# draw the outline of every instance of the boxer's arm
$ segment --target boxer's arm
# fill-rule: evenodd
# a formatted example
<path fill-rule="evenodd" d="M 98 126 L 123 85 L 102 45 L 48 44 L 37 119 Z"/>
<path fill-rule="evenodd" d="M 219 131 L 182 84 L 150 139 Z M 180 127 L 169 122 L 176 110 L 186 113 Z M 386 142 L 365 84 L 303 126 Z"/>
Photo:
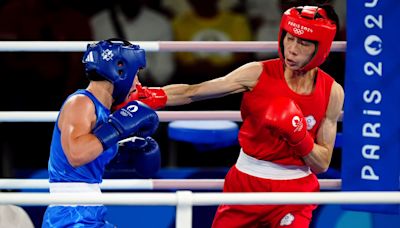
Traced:
<path fill-rule="evenodd" d="M 316 173 L 322 173 L 328 170 L 331 159 L 336 135 L 337 125 L 338 118 L 339 118 L 341 113 L 344 101 L 344 92 L 342 86 L 335 82 L 332 86 L 330 98 L 325 118 L 322 121 L 319 129 L 317 133 L 317 137 L 316 142 L 311 153 L 303 157 L 303 159 L 308 166 Z"/>
<path fill-rule="evenodd" d="M 121 140 L 134 135 L 139 136 L 145 137 L 151 135 L 156 131 L 159 122 L 157 114 L 148 106 L 141 102 L 137 101 L 131 101 L 124 106 L 120 109 L 114 111 L 108 118 L 106 122 L 101 123 L 93 129 L 92 133 L 99 139 L 103 146 L 103 150 L 106 150 L 111 147 L 117 144 L 117 142 Z"/>
<path fill-rule="evenodd" d="M 103 147 L 99 140 L 91 133 L 93 125 L 96 121 L 95 108 L 91 100 L 87 96 L 77 95 L 70 98 L 64 105 L 61 111 L 58 123 L 58 126 L 61 132 L 61 143 L 66 156 L 70 164 L 75 167 L 83 165 L 96 159 L 103 151 Z"/>
<path fill-rule="evenodd" d="M 171 106 L 187 104 L 192 102 L 197 101 L 221 97 L 231 94 L 247 91 L 252 89 L 256 84 L 263 68 L 262 63 L 258 62 L 251 62 L 236 69 L 225 76 L 217 78 L 197 84 L 192 85 L 184 84 L 175 84 L 162 87 L 167 96 L 167 106 Z"/>

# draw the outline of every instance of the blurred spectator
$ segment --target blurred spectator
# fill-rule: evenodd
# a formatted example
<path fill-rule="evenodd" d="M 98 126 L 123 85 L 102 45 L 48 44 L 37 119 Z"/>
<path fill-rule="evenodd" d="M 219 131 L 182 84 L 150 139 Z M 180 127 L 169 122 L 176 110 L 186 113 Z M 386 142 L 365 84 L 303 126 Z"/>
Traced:
<path fill-rule="evenodd" d="M 163 8 L 165 8 L 169 13 L 171 18 L 176 17 L 177 17 L 191 10 L 191 7 L 187 0 L 161 0 L 161 4 Z"/>
<path fill-rule="evenodd" d="M 117 0 L 116 4 L 99 12 L 92 17 L 90 22 L 95 40 L 99 40 L 117 37 L 132 41 L 168 41 L 173 40 L 171 24 L 168 18 L 160 13 L 150 8 L 146 4 L 147 0 L 130 1 L 132 0 Z M 157 86 L 164 85 L 170 81 L 175 69 L 172 53 L 153 53 L 147 52 L 147 66 L 145 70 L 141 71 L 140 77 L 140 81 L 149 86 Z"/>
<path fill-rule="evenodd" d="M 29 216 L 25 211 L 24 209 L 18 206 L 12 205 L 0 205 L 0 227 L 25 228 L 34 228 L 34 226 Z"/>
<path fill-rule="evenodd" d="M 2 100 L 1 110 L 8 111 L 52 111 L 60 106 L 70 88 L 76 89 L 76 85 L 85 81 L 81 72 L 81 53 L 59 52 L 1 52 L 0 57 L 0 66 L 2 70 L 2 75 L 0 85 L 0 96 L 8 98 Z M 88 18 L 79 11 L 69 5 L 69 1 L 57 0 L 9 0 L 3 4 L 0 10 L 0 40 L 7 41 L 60 41 L 89 40 L 91 36 Z M 0 141 L 0 158 L 4 158 L 1 170 L 2 174 L 12 178 L 18 169 L 33 169 L 47 167 L 48 154 L 47 150 L 52 130 L 48 127 L 53 123 L 1 123 L 0 132 L 6 132 Z M 29 136 L 21 143 L 21 132 Z M 35 145 L 34 154 L 31 145 Z"/>
<path fill-rule="evenodd" d="M 267 1 L 261 0 L 247 0 L 246 3 L 246 11 L 251 23 L 253 30 L 255 34 L 255 40 L 260 41 L 277 41 L 278 37 L 281 15 L 281 10 L 279 0 L 271 0 Z M 258 60 L 267 59 L 271 58 L 278 57 L 278 53 L 276 52 L 256 52 L 255 54 Z"/>
<path fill-rule="evenodd" d="M 257 24 L 263 21 L 280 21 L 281 16 L 281 12 L 279 2 L 281 0 L 271 0 L 267 1 L 263 0 L 246 0 L 245 4 L 247 15 L 257 29 Z"/>
<path fill-rule="evenodd" d="M 65 91 L 70 87 L 76 87 L 75 83 L 79 83 L 81 76 L 80 54 L 63 52 L 57 53 L 14 53 L 1 53 L 1 64 L 5 66 L 5 70 L 16 77 L 12 77 L 2 78 L 6 81 L 5 85 L 16 84 L 20 87 L 18 91 L 5 87 L 7 94 L 15 99 L 10 101 L 8 109 L 16 109 L 51 110 L 60 105 L 60 103 L 68 93 Z M 9 1 L 1 8 L 0 17 L 0 24 L 1 28 L 0 35 L 0 40 L 33 41 L 63 41 L 86 40 L 91 37 L 88 18 L 76 10 L 68 6 L 65 1 L 59 0 L 20 0 L 18 1 Z M 27 96 L 34 100 L 41 100 L 41 102 L 33 102 L 25 101 Z M 15 101 L 24 101 L 22 104 Z M 51 101 L 49 97 L 53 98 Z"/>
<path fill-rule="evenodd" d="M 285 12 L 288 9 L 295 6 L 312 5 L 319 4 L 319 0 L 279 0 L 279 4 L 281 9 L 281 12 Z M 326 0 L 322 0 L 320 1 L 327 2 L 327 0 Z"/>
<path fill-rule="evenodd" d="M 188 1 L 189 0 L 161 0 L 160 3 L 162 8 L 166 9 L 169 13 L 171 17 L 176 17 L 186 13 L 193 9 Z M 233 9 L 239 5 L 241 1 L 242 0 L 219 0 L 217 6 L 219 10 L 221 10 L 228 11 Z"/>
<path fill-rule="evenodd" d="M 346 39 L 346 1 L 344 0 L 334 0 L 333 3 L 332 3 L 339 17 L 340 29 L 339 34 L 337 40 L 340 40 L 345 41 Z"/>
<path fill-rule="evenodd" d="M 219 1 L 211 0 L 205 0 L 201 1 L 193 0 L 189 0 L 192 10 L 175 18 L 173 22 L 174 36 L 176 41 L 252 41 L 252 36 L 249 24 L 245 16 L 231 12 L 218 9 Z M 179 76 L 183 76 L 177 81 L 187 83 L 195 83 L 201 81 L 208 80 L 211 75 L 218 76 L 222 74 L 247 60 L 248 54 L 244 53 L 220 52 L 181 52 L 176 54 L 179 72 Z"/>
<path fill-rule="evenodd" d="M 227 10 L 225 11 L 233 10 L 237 7 L 240 6 L 241 2 L 241 0 L 221 0 L 217 1 L 218 3 L 218 8 L 221 10 Z"/>

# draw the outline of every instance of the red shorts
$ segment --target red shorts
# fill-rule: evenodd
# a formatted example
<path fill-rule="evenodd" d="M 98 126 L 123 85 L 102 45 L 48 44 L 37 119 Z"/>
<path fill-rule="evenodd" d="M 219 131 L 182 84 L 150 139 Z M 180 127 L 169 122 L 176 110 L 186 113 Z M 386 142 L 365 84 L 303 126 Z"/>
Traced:
<path fill-rule="evenodd" d="M 213 228 L 254 227 L 264 227 L 303 228 L 309 227 L 312 216 L 312 212 L 318 205 L 220 205 L 217 210 L 212 226 Z M 240 171 L 234 165 L 230 170 L 225 178 L 224 188 L 223 192 L 319 192 L 319 183 L 315 175 L 311 174 L 303 178 L 287 180 L 273 180 L 261 178 L 249 175 Z"/>

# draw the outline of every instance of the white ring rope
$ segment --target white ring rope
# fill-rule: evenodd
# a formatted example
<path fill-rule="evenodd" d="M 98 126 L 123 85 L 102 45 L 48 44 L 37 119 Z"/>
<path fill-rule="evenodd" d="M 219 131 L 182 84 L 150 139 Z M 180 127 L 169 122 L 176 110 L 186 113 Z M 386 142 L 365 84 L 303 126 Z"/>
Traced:
<path fill-rule="evenodd" d="M 224 179 L 104 179 L 100 186 L 101 189 L 106 190 L 161 190 L 176 189 L 199 190 L 222 190 Z M 49 184 L 48 179 L 12 179 L 2 178 L 0 181 L 0 189 L 6 189 L 10 190 L 21 189 L 49 189 Z M 320 179 L 319 181 L 321 190 L 341 190 L 341 179 Z"/>
<path fill-rule="evenodd" d="M 277 51 L 278 41 L 200 41 L 131 41 L 131 42 L 139 45 L 148 52 L 177 52 L 181 51 L 190 52 L 219 52 L 223 51 L 236 52 L 272 52 Z M 0 52 L 82 52 L 85 50 L 88 43 L 92 43 L 97 41 L 0 41 Z M 331 51 L 336 52 L 345 52 L 347 41 L 335 41 L 332 45 Z"/>
<path fill-rule="evenodd" d="M 175 193 L 101 193 L 97 194 L 89 193 L 55 193 L 51 194 L 47 193 L 0 193 L 0 204 L 35 205 L 62 204 L 93 204 L 116 205 L 165 205 L 172 206 L 178 204 L 178 195 L 183 193 L 187 194 L 186 198 L 188 199 L 186 203 L 191 203 L 191 205 L 203 206 L 225 204 L 250 205 L 273 204 L 400 204 L 400 192 L 339 192 L 293 193 L 243 193 L 193 193 L 189 191 L 179 191 Z"/>
<path fill-rule="evenodd" d="M 241 121 L 241 117 L 239 111 L 157 111 L 158 116 L 162 122 L 167 122 L 175 120 L 226 120 Z M 0 111 L 0 122 L 54 122 L 58 114 L 58 111 Z"/>
<path fill-rule="evenodd" d="M 241 116 L 239 111 L 157 111 L 157 113 L 161 122 L 168 122 L 176 120 L 229 120 L 238 122 L 242 121 Z M 58 111 L 0 111 L 0 122 L 54 122 L 58 114 Z M 343 112 L 339 119 L 339 121 L 342 121 Z"/>

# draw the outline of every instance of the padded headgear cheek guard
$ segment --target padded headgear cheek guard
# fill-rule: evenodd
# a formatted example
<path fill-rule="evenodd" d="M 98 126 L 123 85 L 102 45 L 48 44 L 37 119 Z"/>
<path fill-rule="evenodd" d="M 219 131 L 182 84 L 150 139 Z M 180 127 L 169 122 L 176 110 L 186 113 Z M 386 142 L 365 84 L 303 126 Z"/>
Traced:
<path fill-rule="evenodd" d="M 312 58 L 301 70 L 303 71 L 307 71 L 319 66 L 325 61 L 329 54 L 332 43 L 336 33 L 336 24 L 330 19 L 329 19 L 325 10 L 314 6 L 304 6 L 302 7 L 293 7 L 284 12 L 281 21 L 278 39 L 279 45 L 278 49 L 279 55 L 282 61 L 284 60 L 284 51 L 283 42 L 284 36 L 287 32 L 294 36 L 305 40 L 314 41 L 317 43 L 316 50 Z M 315 16 L 319 15 L 319 17 Z"/>
<path fill-rule="evenodd" d="M 133 82 L 138 70 L 144 68 L 146 65 L 145 51 L 137 45 L 134 45 L 127 41 L 118 39 L 109 39 L 100 41 L 94 44 L 88 44 L 86 52 L 84 54 L 82 61 L 85 67 L 85 71 L 88 75 L 94 72 L 101 77 L 111 82 L 114 86 L 113 95 L 115 105 L 123 102 L 127 96 L 133 84 Z"/>

